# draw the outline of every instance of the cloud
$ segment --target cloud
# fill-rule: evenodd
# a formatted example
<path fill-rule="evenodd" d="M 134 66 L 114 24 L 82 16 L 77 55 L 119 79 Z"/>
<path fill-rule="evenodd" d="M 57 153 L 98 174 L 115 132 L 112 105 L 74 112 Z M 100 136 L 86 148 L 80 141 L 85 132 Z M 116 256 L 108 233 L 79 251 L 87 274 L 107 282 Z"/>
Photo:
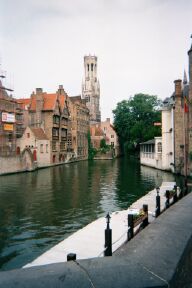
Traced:
<path fill-rule="evenodd" d="M 110 115 L 117 102 L 139 92 L 156 94 L 162 98 L 169 96 L 172 92 L 174 79 L 182 77 L 184 68 L 187 67 L 187 50 L 190 45 L 190 30 L 192 26 L 191 11 L 191 2 L 186 1 L 183 5 L 181 1 L 137 0 L 133 1 L 123 0 L 99 0 L 95 1 L 85 0 L 32 0 L 1 0 L 3 8 L 0 13 L 3 18 L 3 23 L 0 27 L 2 31 L 0 41 L 2 58 L 6 69 L 14 73 L 15 91 L 15 97 L 27 97 L 37 87 L 43 87 L 47 92 L 55 91 L 58 84 L 63 84 L 69 95 L 81 94 L 81 83 L 83 76 L 83 56 L 90 53 L 98 56 L 98 75 L 101 85 L 101 104 L 103 119 Z"/>

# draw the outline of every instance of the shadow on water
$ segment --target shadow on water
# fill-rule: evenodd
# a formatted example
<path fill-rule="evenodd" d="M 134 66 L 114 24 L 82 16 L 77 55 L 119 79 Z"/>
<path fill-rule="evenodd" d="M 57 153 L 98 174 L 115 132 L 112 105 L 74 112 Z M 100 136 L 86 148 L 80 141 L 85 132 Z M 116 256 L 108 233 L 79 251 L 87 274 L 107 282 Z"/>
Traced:
<path fill-rule="evenodd" d="M 34 259 L 48 249 L 71 234 L 99 217 L 104 216 L 109 212 L 125 209 L 137 199 L 156 186 L 160 185 L 162 181 L 175 181 L 172 174 L 146 167 L 140 165 L 137 159 L 131 157 L 128 159 L 120 159 L 105 161 L 100 160 L 92 162 L 85 161 L 39 170 L 32 173 L 23 173 L 4 176 L 0 176 L 0 264 L 1 270 L 7 270 L 21 267 Z"/>

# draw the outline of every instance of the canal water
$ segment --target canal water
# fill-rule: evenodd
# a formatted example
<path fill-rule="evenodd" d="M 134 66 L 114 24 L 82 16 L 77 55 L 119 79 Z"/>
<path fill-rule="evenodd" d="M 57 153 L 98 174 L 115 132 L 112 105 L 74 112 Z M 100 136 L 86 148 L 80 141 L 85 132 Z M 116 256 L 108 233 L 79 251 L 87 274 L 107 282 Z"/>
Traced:
<path fill-rule="evenodd" d="M 124 158 L 104 161 L 100 160 L 93 162 L 83 161 L 44 169 L 32 172 L 0 176 L 0 270 L 6 270 L 19 268 L 33 260 L 47 250 L 76 231 L 99 217 L 104 216 L 109 212 L 126 209 L 131 204 L 146 193 L 162 183 L 162 181 L 174 181 L 174 175 L 148 167 L 140 166 L 138 160 L 133 157 L 128 159 Z"/>

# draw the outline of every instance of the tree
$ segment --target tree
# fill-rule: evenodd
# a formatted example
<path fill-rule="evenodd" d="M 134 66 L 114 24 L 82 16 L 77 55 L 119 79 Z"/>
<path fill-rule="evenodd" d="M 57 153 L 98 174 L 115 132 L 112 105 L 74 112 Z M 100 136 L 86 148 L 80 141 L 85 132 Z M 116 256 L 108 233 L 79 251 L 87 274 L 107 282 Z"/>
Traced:
<path fill-rule="evenodd" d="M 107 146 L 106 141 L 103 137 L 103 139 L 101 139 L 100 144 L 100 148 L 106 148 Z"/>
<path fill-rule="evenodd" d="M 118 103 L 116 109 L 113 110 L 114 118 L 114 125 L 120 140 L 121 145 L 125 145 L 130 149 L 128 150 L 138 148 L 138 144 L 160 135 L 161 133 L 160 127 L 155 127 L 153 122 L 157 122 L 161 121 L 161 114 L 159 110 L 162 102 L 157 97 L 153 95 L 143 94 L 139 93 L 132 97 L 128 100 L 124 100 Z"/>
<path fill-rule="evenodd" d="M 93 146 L 91 142 L 91 135 L 89 130 L 87 134 L 88 144 L 88 158 L 89 160 L 93 160 L 97 152 L 96 150 Z"/>

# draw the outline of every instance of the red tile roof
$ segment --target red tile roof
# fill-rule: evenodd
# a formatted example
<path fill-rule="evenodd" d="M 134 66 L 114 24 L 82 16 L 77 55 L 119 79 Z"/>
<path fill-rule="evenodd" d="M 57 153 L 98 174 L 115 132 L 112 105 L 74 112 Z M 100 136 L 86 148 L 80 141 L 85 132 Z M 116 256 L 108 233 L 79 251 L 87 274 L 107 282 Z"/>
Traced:
<path fill-rule="evenodd" d="M 21 108 L 24 109 L 26 108 L 26 106 L 30 105 L 31 101 L 31 99 L 29 98 L 23 98 L 21 99 L 16 99 L 16 101 L 19 105 L 20 103 Z"/>
<path fill-rule="evenodd" d="M 42 128 L 30 128 L 34 135 L 38 140 L 48 140 L 48 138 Z"/>
<path fill-rule="evenodd" d="M 91 136 L 104 136 L 104 133 L 101 128 L 96 126 L 97 125 L 91 125 L 90 128 L 90 132 Z"/>
<path fill-rule="evenodd" d="M 55 109 L 55 107 L 57 99 L 58 99 L 61 106 L 62 111 L 63 110 L 65 106 L 65 101 L 67 96 L 62 94 L 63 95 L 59 95 L 56 93 L 49 94 L 45 93 L 42 93 L 43 101 L 43 111 L 50 111 Z M 29 105 L 29 110 L 34 111 L 36 111 L 36 94 L 32 94 L 30 98 L 17 99 L 17 103 L 21 104 L 23 109 L 25 109 L 25 106 L 28 105 Z"/>

